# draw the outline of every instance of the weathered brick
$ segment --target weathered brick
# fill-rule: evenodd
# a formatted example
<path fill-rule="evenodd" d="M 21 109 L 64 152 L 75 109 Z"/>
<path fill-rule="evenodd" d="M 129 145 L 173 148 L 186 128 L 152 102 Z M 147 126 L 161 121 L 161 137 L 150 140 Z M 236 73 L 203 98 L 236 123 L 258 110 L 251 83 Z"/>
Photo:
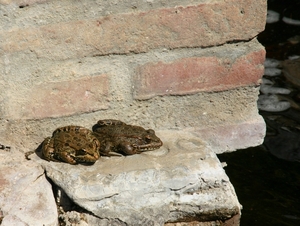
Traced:
<path fill-rule="evenodd" d="M 206 57 L 198 57 L 184 58 L 168 63 L 163 62 L 149 63 L 141 66 L 137 69 L 137 73 L 135 79 L 135 98 L 140 99 L 145 99 L 153 97 L 157 95 L 178 95 L 191 94 L 203 91 L 221 91 L 248 85 L 258 85 L 261 78 L 264 72 L 263 64 L 265 57 L 265 52 L 262 48 L 260 51 L 255 51 L 239 57 L 235 60 L 230 58 Z"/>
<path fill-rule="evenodd" d="M 82 113 L 86 112 L 90 112 L 102 109 L 108 109 L 108 79 L 106 75 L 101 75 L 99 76 L 87 77 L 76 80 L 65 81 L 61 82 L 52 82 L 45 84 L 38 85 L 32 88 L 26 99 L 25 107 L 19 106 L 21 109 L 16 109 L 17 113 L 19 110 L 22 118 L 41 118 L 63 116 Z"/>
<path fill-rule="evenodd" d="M 8 52 L 30 50 L 35 52 L 40 57 L 59 59 L 64 59 L 84 56 L 127 53 L 134 52 L 138 53 L 143 52 L 156 48 L 171 48 L 192 47 L 220 45 L 229 41 L 240 40 L 248 40 L 254 37 L 264 29 L 266 13 L 266 0 L 234 0 L 220 1 L 207 1 L 202 4 L 191 6 L 150 10 L 145 12 L 127 13 L 116 14 L 98 18 L 54 24 L 38 27 L 29 27 L 22 29 L 5 30 L 0 33 L 0 39 L 3 40 L 0 47 L 3 51 Z"/>

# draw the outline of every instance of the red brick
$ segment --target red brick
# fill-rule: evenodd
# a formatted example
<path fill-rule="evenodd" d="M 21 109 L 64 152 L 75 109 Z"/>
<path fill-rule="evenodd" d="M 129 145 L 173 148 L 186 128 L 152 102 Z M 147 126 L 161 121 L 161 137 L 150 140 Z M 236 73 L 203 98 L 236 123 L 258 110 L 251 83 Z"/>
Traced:
<path fill-rule="evenodd" d="M 220 45 L 229 41 L 238 40 L 248 40 L 254 37 L 264 29 L 266 16 L 266 0 L 229 0 L 227 1 L 207 1 L 202 4 L 192 6 L 150 10 L 145 12 L 127 13 L 111 15 L 95 19 L 67 22 L 55 24 L 49 24 L 45 26 L 21 29 L 5 30 L 0 33 L 1 44 L 0 49 L 6 52 L 23 51 L 28 49 L 37 53 L 39 57 L 58 59 L 96 55 L 127 53 L 136 52 L 134 53 L 146 52 L 151 49 L 162 48 L 200 47 L 207 46 Z"/>
<path fill-rule="evenodd" d="M 191 94 L 203 91 L 209 92 L 212 91 L 221 91 L 231 89 L 242 86 L 253 85 L 258 85 L 261 78 L 264 72 L 263 64 L 265 57 L 265 50 L 253 52 L 240 57 L 235 60 L 226 58 L 208 57 L 198 57 L 184 58 L 168 63 L 163 62 L 149 63 L 138 68 L 135 80 L 135 98 L 140 99 L 145 99 L 153 97 L 157 95 L 178 95 Z"/>
<path fill-rule="evenodd" d="M 39 118 L 54 117 L 70 115 L 77 113 L 91 112 L 102 109 L 108 109 L 108 79 L 106 75 L 101 75 L 99 76 L 82 78 L 77 80 L 73 80 L 61 82 L 51 82 L 46 84 L 42 84 L 32 88 L 26 99 L 25 107 L 18 110 L 24 115 L 22 118 Z"/>

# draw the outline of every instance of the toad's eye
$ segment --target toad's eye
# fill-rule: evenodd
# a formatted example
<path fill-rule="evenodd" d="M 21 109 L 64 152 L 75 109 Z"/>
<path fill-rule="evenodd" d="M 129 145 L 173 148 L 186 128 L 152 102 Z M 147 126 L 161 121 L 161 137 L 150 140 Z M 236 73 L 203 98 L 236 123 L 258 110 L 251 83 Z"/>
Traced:
<path fill-rule="evenodd" d="M 149 142 L 153 139 L 150 138 L 152 137 L 148 135 L 146 137 L 145 135 L 145 139 L 148 143 Z"/>
<path fill-rule="evenodd" d="M 147 132 L 151 134 L 155 134 L 155 131 L 151 129 L 148 129 Z"/>
<path fill-rule="evenodd" d="M 77 155 L 83 155 L 87 154 L 87 151 L 83 149 L 81 149 L 77 151 L 76 154 Z"/>

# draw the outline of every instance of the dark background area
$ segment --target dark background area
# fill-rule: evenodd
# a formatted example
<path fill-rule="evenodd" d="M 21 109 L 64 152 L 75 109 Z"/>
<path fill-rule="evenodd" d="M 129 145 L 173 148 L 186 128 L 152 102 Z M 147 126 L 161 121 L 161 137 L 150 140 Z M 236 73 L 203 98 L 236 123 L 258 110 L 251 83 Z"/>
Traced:
<path fill-rule="evenodd" d="M 266 112 L 260 111 L 267 124 L 267 132 L 264 144 L 258 147 L 241 150 L 231 153 L 218 155 L 220 161 L 227 163 L 226 172 L 235 188 L 239 200 L 243 207 L 241 219 L 241 226 L 300 226 L 300 115 L 299 108 L 292 107 L 284 112 Z M 267 53 L 266 57 L 282 61 L 288 59 L 289 56 L 296 55 L 300 56 L 300 25 L 291 25 L 283 22 L 282 18 L 285 17 L 300 21 L 300 0 L 268 0 L 268 9 L 275 11 L 280 14 L 279 21 L 275 23 L 267 23 L 265 31 L 258 36 L 258 40 L 265 46 Z M 293 90 L 289 96 L 295 103 L 300 105 L 300 88 L 286 81 L 282 74 L 271 79 L 279 87 L 289 88 Z M 286 152 L 290 159 L 279 158 L 275 157 L 276 152 Z M 299 35 L 299 42 L 290 43 L 287 39 Z M 283 131 L 289 131 L 288 136 L 283 136 Z M 276 120 L 270 120 L 271 117 L 276 118 Z M 294 158 L 290 158 L 291 154 Z"/>

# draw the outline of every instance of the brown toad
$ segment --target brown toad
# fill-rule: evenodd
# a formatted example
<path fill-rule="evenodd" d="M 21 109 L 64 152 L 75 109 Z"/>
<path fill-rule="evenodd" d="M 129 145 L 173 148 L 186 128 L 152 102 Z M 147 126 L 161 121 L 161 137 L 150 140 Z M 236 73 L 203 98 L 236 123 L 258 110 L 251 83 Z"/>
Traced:
<path fill-rule="evenodd" d="M 108 156 L 117 155 L 121 154 L 126 155 L 138 154 L 143 152 L 160 148 L 164 144 L 155 134 L 154 130 L 150 129 L 146 130 L 139 126 L 128 125 L 121 121 L 117 120 L 109 119 L 99 120 L 93 128 L 94 135 L 97 137 L 101 144 L 100 147 L 100 154 Z"/>
<path fill-rule="evenodd" d="M 92 131 L 83 127 L 77 126 L 67 126 L 56 129 L 52 136 L 45 139 L 42 145 L 42 157 L 49 161 L 61 161 L 66 162 L 71 164 L 84 163 L 94 163 L 100 157 L 99 153 L 100 143 L 98 139 L 93 135 Z"/>

